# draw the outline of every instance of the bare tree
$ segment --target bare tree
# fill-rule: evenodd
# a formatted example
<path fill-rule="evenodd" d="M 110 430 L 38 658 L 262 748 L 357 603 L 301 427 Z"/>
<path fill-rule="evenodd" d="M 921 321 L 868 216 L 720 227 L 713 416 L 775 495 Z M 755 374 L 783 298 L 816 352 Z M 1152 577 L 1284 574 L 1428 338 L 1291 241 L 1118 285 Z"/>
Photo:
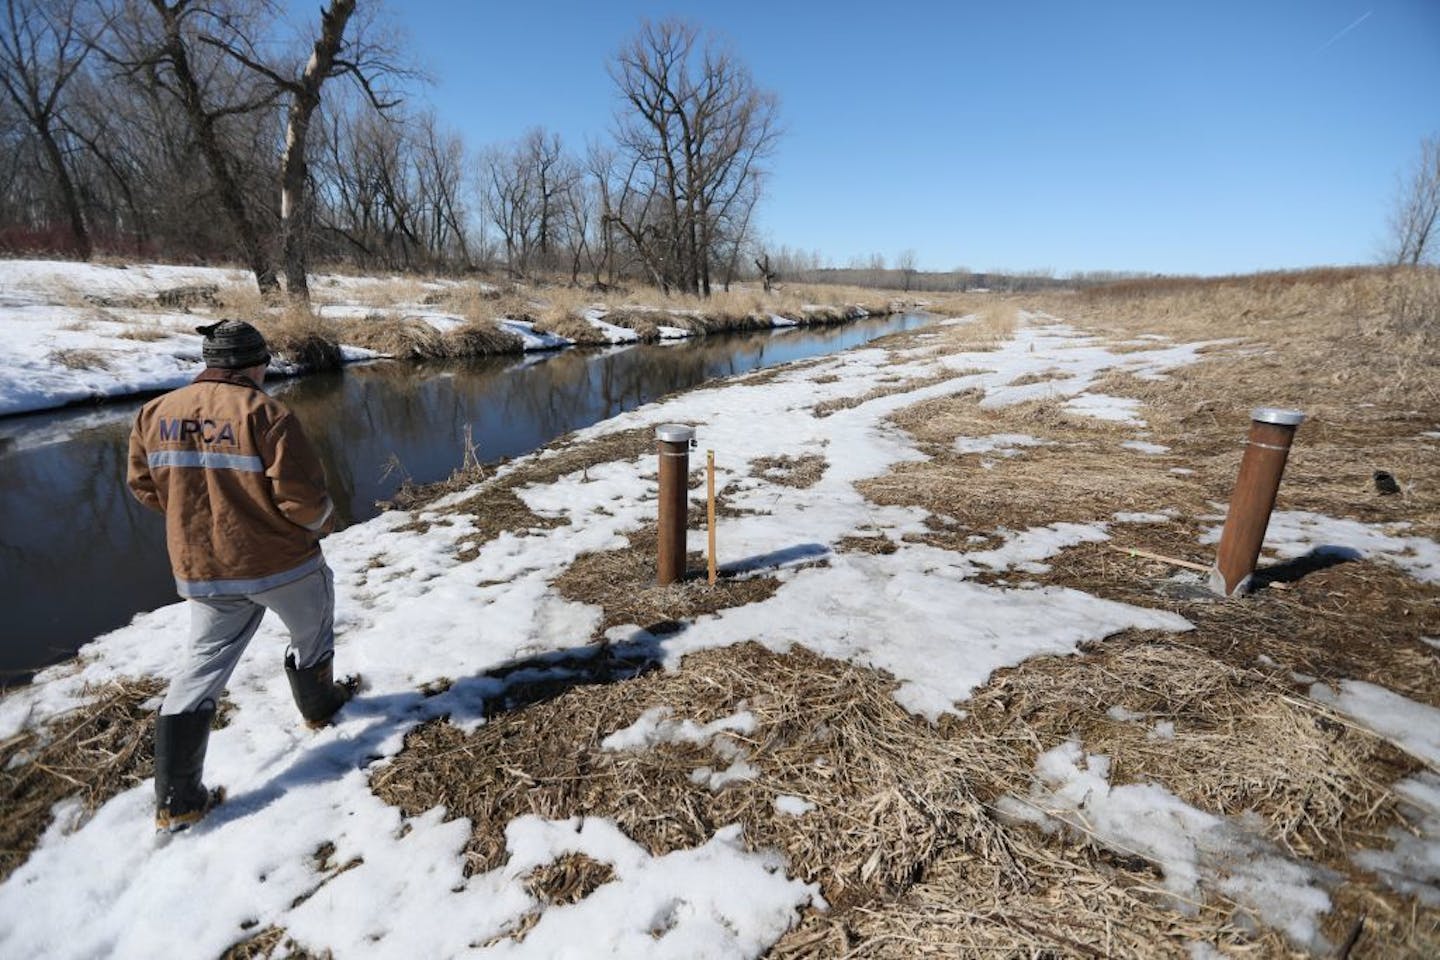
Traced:
<path fill-rule="evenodd" d="M 917 267 L 917 256 L 914 248 L 907 248 L 900 253 L 897 259 L 897 267 L 902 274 L 905 291 L 909 291 L 914 281 Z"/>
<path fill-rule="evenodd" d="M 1407 180 L 1401 184 L 1390 219 L 1393 263 L 1405 265 L 1416 265 L 1436 259 L 1436 229 L 1440 222 L 1440 137 L 1422 139 L 1419 156 Z"/>
<path fill-rule="evenodd" d="M 308 222 L 306 192 L 308 178 L 307 155 L 308 132 L 315 113 L 321 102 L 321 88 L 330 77 L 350 76 L 360 85 L 374 107 L 382 111 L 399 102 L 384 98 L 376 86 L 378 76 L 398 72 L 387 52 L 345 39 L 346 28 L 356 10 L 357 0 L 331 0 L 320 12 L 320 29 L 302 69 L 295 71 L 267 63 L 256 49 L 255 38 L 239 31 L 229 30 L 227 35 L 204 34 L 200 38 L 274 85 L 277 90 L 289 97 L 284 144 L 280 160 L 280 229 L 287 290 L 290 296 L 308 301 L 306 226 Z"/>
<path fill-rule="evenodd" d="M 756 85 L 748 70 L 710 37 L 702 38 L 696 27 L 674 19 L 643 25 L 637 36 L 622 48 L 610 69 L 626 107 L 617 118 L 617 142 L 628 204 L 612 204 L 608 216 L 623 231 L 662 286 L 708 296 L 711 286 L 711 267 L 721 238 L 749 213 L 748 200 L 778 137 L 776 97 Z"/>
<path fill-rule="evenodd" d="M 538 228 L 538 214 L 533 203 L 534 192 L 531 177 L 532 171 L 521 150 L 496 147 L 486 151 L 482 157 L 483 190 L 486 210 L 491 221 L 500 233 L 505 249 L 506 267 L 516 276 L 524 275 L 528 267 L 530 254 Z"/>
<path fill-rule="evenodd" d="M 62 135 L 62 92 L 83 64 L 90 49 L 83 36 L 75 0 L 42 3 L 35 0 L 5 0 L 5 29 L 0 31 L 0 87 L 16 105 L 39 141 L 68 218 L 78 256 L 89 261 L 93 247 L 80 199 L 60 141 Z"/>
<path fill-rule="evenodd" d="M 227 149 L 225 127 L 239 117 L 252 117 L 272 105 L 280 94 L 274 86 L 247 84 L 198 56 L 199 37 L 218 27 L 242 35 L 255 28 L 255 8 L 240 5 L 240 1 L 205 4 L 192 0 L 127 0 L 118 30 L 112 32 L 107 58 L 124 68 L 131 77 L 168 92 L 183 108 L 191 133 L 210 174 L 222 209 L 262 293 L 271 295 L 280 287 L 254 205 L 247 197 L 242 172 L 233 153 Z M 159 22 L 152 21 L 143 11 L 146 6 Z"/>

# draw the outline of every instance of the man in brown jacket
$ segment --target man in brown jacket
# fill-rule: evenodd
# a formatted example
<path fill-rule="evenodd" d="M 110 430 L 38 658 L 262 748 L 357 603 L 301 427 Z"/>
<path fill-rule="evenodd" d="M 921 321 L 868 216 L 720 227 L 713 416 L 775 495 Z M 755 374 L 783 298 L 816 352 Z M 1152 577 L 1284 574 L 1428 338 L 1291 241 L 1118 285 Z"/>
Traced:
<path fill-rule="evenodd" d="M 354 692 L 356 680 L 333 681 L 333 579 L 318 542 L 333 527 L 333 506 L 326 490 L 323 468 L 291 411 L 261 390 L 270 356 L 262 334 L 246 322 L 226 320 L 200 328 L 206 368 L 193 383 L 147 403 L 138 414 L 130 438 L 128 485 L 139 501 L 165 515 L 167 546 L 179 594 L 191 601 L 192 623 L 188 649 L 157 716 L 155 744 L 157 829 L 174 832 L 199 821 L 224 792 L 207 791 L 201 777 L 211 721 L 227 680 L 268 608 L 280 616 L 291 636 L 284 663 L 297 707 L 311 727 L 324 726 Z"/>

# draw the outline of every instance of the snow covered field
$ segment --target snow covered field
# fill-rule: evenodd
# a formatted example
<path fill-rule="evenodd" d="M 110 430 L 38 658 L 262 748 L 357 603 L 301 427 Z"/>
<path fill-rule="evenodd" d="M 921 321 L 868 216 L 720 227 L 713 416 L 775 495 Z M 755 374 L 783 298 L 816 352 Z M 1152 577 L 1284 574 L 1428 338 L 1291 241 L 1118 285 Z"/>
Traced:
<path fill-rule="evenodd" d="M 604 818 L 519 818 L 506 825 L 507 865 L 466 878 L 461 869 L 470 822 L 436 809 L 409 819 L 371 793 L 369 778 L 403 748 L 406 732 L 437 716 L 473 729 L 508 682 L 485 671 L 514 658 L 575 650 L 601 634 L 599 608 L 561 596 L 554 584 L 578 555 L 624 547 L 627 535 L 652 522 L 656 493 L 653 457 L 607 462 L 518 491 L 526 507 L 554 525 L 504 533 L 467 552 L 477 526 L 454 506 L 474 492 L 457 493 L 410 514 L 388 513 L 325 541 L 336 576 L 339 669 L 362 671 L 369 686 L 332 727 L 312 735 L 297 722 L 279 663 L 284 631 L 268 618 L 228 688 L 235 712 L 211 740 L 206 782 L 226 784 L 231 798 L 196 829 L 174 838 L 153 836 L 151 783 L 120 793 L 89 818 L 68 801 L 29 859 L 0 888 L 0 955 L 58 957 L 184 955 L 216 956 L 257 928 L 282 927 L 301 947 L 342 957 L 555 956 L 755 957 L 763 953 L 809 910 L 827 908 L 819 885 L 794 879 L 777 853 L 749 848 L 742 824 L 719 824 L 706 844 L 653 856 Z M 898 703 L 930 721 L 965 715 L 967 699 L 1001 670 L 1133 629 L 1184 635 L 1195 624 L 1167 609 L 1124 603 L 1044 580 L 1058 556 L 1141 525 L 1169 523 L 1168 505 L 1015 529 L 996 526 L 966 551 L 924 542 L 938 516 L 917 506 L 880 506 L 855 486 L 929 456 L 888 418 L 906 406 L 976 393 L 984 409 L 1049 397 L 1074 418 L 1095 418 L 1149 460 L 1170 448 L 1146 442 L 1144 404 L 1100 390 L 1104 377 L 1166 378 L 1201 360 L 1205 344 L 1161 341 L 1121 352 L 1051 316 L 1028 315 L 997 349 L 948 352 L 921 338 L 692 391 L 583 430 L 576 444 L 673 421 L 696 425 L 700 448 L 714 448 L 727 502 L 739 515 L 722 523 L 719 562 L 731 572 L 773 575 L 781 584 L 769 599 L 698 617 L 679 633 L 652 636 L 638 623 L 604 629 L 607 641 L 653 643 L 674 670 L 690 652 L 756 641 L 781 654 L 797 646 L 894 676 Z M 1039 755 L 1033 785 L 1001 804 L 1008 817 L 1051 831 L 1071 830 L 1159 865 L 1161 888 L 1181 909 L 1205 894 L 1232 898 L 1304 951 L 1333 948 L 1319 929 L 1338 875 L 1260 837 L 1250 824 L 1187 804 L 1160 783 L 1119 783 L 1107 759 L 1070 740 Z M 1396 788 L 1427 813 L 1420 834 L 1393 837 L 1394 848 L 1357 852 L 1356 863 L 1433 906 L 1440 889 L 1434 709 L 1358 681 L 1312 694 L 1357 725 L 1395 739 L 1430 769 Z M 79 662 L 52 669 L 0 703 L 0 742 L 84 703 L 92 687 L 112 679 L 164 674 L 187 628 L 184 604 L 152 611 L 86 647 Z M 1293 513 L 1276 518 L 1282 556 L 1336 543 L 1428 582 L 1436 579 L 1436 542 L 1405 531 Z M 0 387 L 11 404 L 67 390 L 38 376 L 46 352 L 70 343 L 59 308 L 26 302 L 7 288 L 0 306 L 34 361 Z M 606 750 L 647 750 L 668 742 L 701 743 L 754 722 L 743 713 L 699 725 L 678 705 L 607 733 Z M 613 878 L 576 904 L 538 901 L 523 882 L 529 872 L 577 851 L 613 868 Z M 1025 434 L 993 432 L 954 440 L 953 454 L 1019 460 L 1060 445 Z M 821 479 L 799 493 L 750 468 L 765 457 L 821 457 Z M 733 750 L 724 769 L 696 769 L 696 789 L 721 790 L 759 775 Z M 806 800 L 776 791 L 775 808 L 806 815 Z M 855 538 L 886 541 L 884 551 L 840 550 Z M 509 465 L 494 479 L 555 454 L 543 452 Z M 185 338 L 162 341 L 178 368 Z M 354 866 L 335 872 L 313 855 L 330 844 L 329 862 Z M 135 284 L 176 282 L 168 273 Z M 1047 372 L 1047 383 L 1014 383 Z"/>

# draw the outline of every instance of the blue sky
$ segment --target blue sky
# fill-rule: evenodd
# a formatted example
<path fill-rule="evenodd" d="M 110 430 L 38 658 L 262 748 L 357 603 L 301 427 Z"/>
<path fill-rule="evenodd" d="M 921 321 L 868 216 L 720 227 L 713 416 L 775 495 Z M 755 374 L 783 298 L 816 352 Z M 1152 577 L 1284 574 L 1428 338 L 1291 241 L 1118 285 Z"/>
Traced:
<path fill-rule="evenodd" d="M 389 14 L 435 83 L 420 93 L 474 147 L 515 138 L 534 125 L 552 128 L 574 149 L 607 132 L 617 102 L 605 63 L 645 17 L 683 16 L 724 35 L 761 84 L 779 94 L 783 128 L 761 217 L 763 234 L 773 243 L 818 250 L 838 263 L 878 251 L 892 263 L 900 250 L 913 247 L 923 268 L 1106 269 L 1210 273 L 1372 261 L 1378 257 L 1397 177 L 1414 158 L 1421 137 L 1440 134 L 1440 0 L 1280 0 L 1276 2 L 788 3 L 779 0 L 714 3 L 625 0 L 491 4 L 435 0 L 390 0 Z"/>

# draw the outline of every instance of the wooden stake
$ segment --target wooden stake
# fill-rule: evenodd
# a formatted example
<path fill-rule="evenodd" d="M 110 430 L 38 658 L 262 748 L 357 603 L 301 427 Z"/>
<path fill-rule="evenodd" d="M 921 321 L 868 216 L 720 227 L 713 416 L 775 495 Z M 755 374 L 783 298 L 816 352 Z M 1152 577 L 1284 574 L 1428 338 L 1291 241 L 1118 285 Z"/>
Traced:
<path fill-rule="evenodd" d="M 715 585 L 717 578 L 716 553 L 716 518 L 715 495 L 715 471 L 714 450 L 707 450 L 707 489 L 708 571 L 708 584 Z"/>
<path fill-rule="evenodd" d="M 1108 544 L 1111 549 L 1133 557 L 1141 557 L 1201 572 L 1209 572 L 1211 568 L 1205 565 L 1184 560 L 1168 557 L 1144 550 L 1112 544 Z"/>

